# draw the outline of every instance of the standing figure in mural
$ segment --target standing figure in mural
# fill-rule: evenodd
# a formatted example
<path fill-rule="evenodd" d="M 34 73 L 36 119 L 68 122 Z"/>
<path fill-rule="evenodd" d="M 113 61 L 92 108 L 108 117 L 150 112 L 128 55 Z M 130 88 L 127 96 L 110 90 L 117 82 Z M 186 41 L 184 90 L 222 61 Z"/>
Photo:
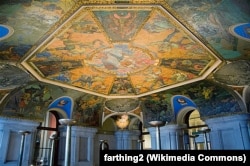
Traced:
<path fill-rule="evenodd" d="M 137 17 L 133 14 L 129 12 L 123 11 L 125 12 L 117 12 L 112 15 L 114 16 L 111 16 L 111 18 L 113 21 L 115 28 L 111 29 L 115 32 L 119 34 L 122 39 L 123 39 L 128 35 L 130 34 L 132 29 L 133 29 L 133 25 L 134 21 L 136 18 Z"/>
<path fill-rule="evenodd" d="M 24 113 L 24 110 L 27 104 L 25 101 L 24 97 L 21 97 L 21 98 L 18 104 L 19 108 L 19 110 L 20 114 Z"/>

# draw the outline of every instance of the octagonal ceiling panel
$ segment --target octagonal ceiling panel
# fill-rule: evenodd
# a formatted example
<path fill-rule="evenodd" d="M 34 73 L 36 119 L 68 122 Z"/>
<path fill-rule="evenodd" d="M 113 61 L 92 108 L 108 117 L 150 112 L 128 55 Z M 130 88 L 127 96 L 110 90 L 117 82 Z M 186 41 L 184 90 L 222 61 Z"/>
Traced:
<path fill-rule="evenodd" d="M 122 5 L 108 5 L 106 6 L 82 6 L 64 22 L 51 33 L 48 38 L 30 53 L 22 63 L 24 67 L 31 71 L 34 76 L 42 81 L 106 97 L 139 97 L 203 79 L 213 71 L 221 62 L 210 50 L 168 12 L 166 8 L 161 5 L 150 6 L 142 5 L 134 5 L 130 6 Z"/>

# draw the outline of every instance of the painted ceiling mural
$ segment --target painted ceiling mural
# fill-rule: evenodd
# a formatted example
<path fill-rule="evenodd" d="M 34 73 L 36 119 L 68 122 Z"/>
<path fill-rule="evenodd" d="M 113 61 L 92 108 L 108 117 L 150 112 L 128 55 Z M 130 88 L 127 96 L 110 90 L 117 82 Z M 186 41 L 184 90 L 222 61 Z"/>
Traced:
<path fill-rule="evenodd" d="M 63 4 L 64 1 L 50 0 L 41 1 L 25 0 L 8 0 L 2 1 L 0 3 L 1 10 L 0 11 L 0 24 L 6 25 L 13 28 L 14 32 L 12 36 L 0 42 L 0 60 L 9 60 L 13 61 L 20 60 L 26 53 L 51 27 L 53 25 L 64 15 L 71 6 L 71 3 Z"/>
<path fill-rule="evenodd" d="M 19 68 L 15 66 L 8 64 L 6 64 L 0 63 L 0 73 L 3 73 L 0 76 L 0 89 L 6 89 L 4 90 L 13 89 L 27 83 L 28 82 L 34 80 L 30 75 Z"/>
<path fill-rule="evenodd" d="M 222 57 L 228 60 L 238 59 L 241 58 L 250 60 L 250 43 L 233 36 L 234 35 L 230 34 L 229 27 L 244 23 L 249 23 L 250 19 L 250 5 L 249 1 L 222 0 L 208 0 L 198 1 L 188 0 L 184 1 L 180 0 L 170 0 L 171 5 L 179 15 L 180 15 L 202 35 L 208 42 L 210 44 L 220 53 Z M 249 34 L 249 30 L 245 29 L 245 33 L 248 34 L 247 38 L 249 39 Z M 249 28 L 249 24 L 247 27 Z"/>
<path fill-rule="evenodd" d="M 5 0 L 0 2 L 0 115 L 6 117 L 21 118 L 42 121 L 49 105 L 53 100 L 61 96 L 71 96 L 75 102 L 73 117 L 77 119 L 79 125 L 88 126 L 98 126 L 102 124 L 104 119 L 111 116 L 115 120 L 121 116 L 113 115 L 122 104 L 126 109 L 131 109 L 131 115 L 139 117 L 142 111 L 145 122 L 157 119 L 171 122 L 175 120 L 171 104 L 171 97 L 175 95 L 184 95 L 193 100 L 200 110 L 202 117 L 208 117 L 245 112 L 249 105 L 249 89 L 250 33 L 250 0 L 203 0 L 199 1 L 187 0 L 159 0 L 129 1 L 129 5 L 125 3 L 119 3 L 111 0 L 103 1 L 95 0 L 91 1 L 77 0 Z M 125 100 L 128 104 L 124 105 Z"/>
<path fill-rule="evenodd" d="M 137 5 L 132 7 L 122 6 L 101 6 L 83 6 L 79 9 L 57 29 L 56 33 L 53 33 L 46 42 L 41 45 L 35 52 L 31 54 L 21 63 L 39 79 L 50 82 L 56 83 L 81 90 L 92 92 L 106 96 L 113 95 L 140 95 L 173 85 L 187 82 L 196 81 L 202 78 L 203 75 L 209 74 L 208 70 L 212 70 L 219 65 L 220 60 L 207 49 L 190 33 L 183 26 L 179 25 L 165 9 L 160 6 L 153 6 L 149 7 L 144 5 L 141 6 Z"/>
<path fill-rule="evenodd" d="M 240 61 L 236 61 L 222 67 L 220 69 L 214 73 L 214 77 L 217 81 L 230 85 L 242 86 L 246 85 L 250 85 L 250 61 L 242 60 L 238 60 Z"/>

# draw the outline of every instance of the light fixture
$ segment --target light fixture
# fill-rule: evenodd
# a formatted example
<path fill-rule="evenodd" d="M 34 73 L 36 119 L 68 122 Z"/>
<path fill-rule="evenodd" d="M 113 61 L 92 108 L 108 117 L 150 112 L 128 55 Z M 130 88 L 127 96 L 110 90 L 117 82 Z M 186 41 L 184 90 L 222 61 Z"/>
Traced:
<path fill-rule="evenodd" d="M 150 125 L 156 128 L 156 146 L 158 150 L 161 150 L 161 146 L 160 131 L 160 126 L 162 126 L 166 124 L 166 121 L 160 121 L 154 120 L 156 121 L 152 121 L 148 122 Z"/>
<path fill-rule="evenodd" d="M 125 114 L 118 115 L 115 124 L 116 122 L 116 124 L 120 129 L 124 129 L 128 127 L 129 123 L 129 117 L 127 113 L 123 113 Z"/>

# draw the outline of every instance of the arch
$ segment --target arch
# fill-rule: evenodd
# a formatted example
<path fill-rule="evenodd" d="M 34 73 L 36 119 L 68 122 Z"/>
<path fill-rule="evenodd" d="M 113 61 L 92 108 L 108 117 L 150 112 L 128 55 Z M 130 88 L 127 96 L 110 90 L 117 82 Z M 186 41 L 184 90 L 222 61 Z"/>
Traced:
<path fill-rule="evenodd" d="M 174 97 L 173 95 L 171 99 L 172 109 L 173 110 L 175 117 L 176 122 L 177 120 L 177 116 L 180 115 L 178 114 L 183 115 L 183 113 L 186 113 L 190 111 L 191 110 L 197 109 L 197 107 L 195 103 L 190 99 L 187 97 L 183 95 L 174 95 Z M 179 113 L 182 112 L 181 114 Z"/>
<path fill-rule="evenodd" d="M 73 107 L 74 103 L 72 98 L 68 96 L 62 96 L 56 99 L 49 105 L 48 109 L 50 110 L 52 109 L 58 111 L 60 113 L 65 112 L 66 116 L 65 118 L 72 118 Z"/>
<path fill-rule="evenodd" d="M 196 107 L 191 107 L 187 106 L 182 109 L 180 110 L 179 111 L 176 117 L 176 123 L 180 125 L 184 124 L 188 124 L 187 121 L 187 119 L 194 110 L 198 110 L 197 109 Z"/>
<path fill-rule="evenodd" d="M 61 119 L 66 118 L 68 117 L 65 111 L 59 108 L 50 108 L 52 109 L 48 109 L 47 113 L 50 112 L 54 112 L 58 113 L 58 114 Z"/>
<path fill-rule="evenodd" d="M 43 164 L 47 164 L 53 160 L 53 164 L 57 164 L 58 160 L 58 155 L 59 143 L 60 139 L 56 139 L 60 137 L 59 124 L 59 119 L 66 119 L 71 117 L 73 103 L 71 98 L 66 96 L 62 96 L 54 100 L 49 106 L 47 111 L 46 112 L 42 126 L 40 126 L 37 128 L 39 132 L 40 141 L 38 149 L 40 151 L 36 152 L 38 153 L 37 159 L 39 157 Z M 46 160 L 51 157 L 51 153 L 47 150 L 53 145 L 56 150 L 55 150 L 53 159 L 51 159 L 51 161 Z M 61 102 L 62 100 L 67 101 L 65 102 Z"/>
<path fill-rule="evenodd" d="M 140 126 L 142 122 L 141 119 L 139 119 L 139 118 L 135 116 L 135 117 L 132 118 L 129 124 L 128 129 L 130 130 L 134 130 L 134 126 L 136 126 L 140 131 L 140 127 L 142 126 Z M 139 124 L 138 122 L 139 121 Z"/>
<path fill-rule="evenodd" d="M 247 110 L 247 112 L 250 112 L 250 86 L 245 86 L 243 90 L 242 96 L 243 100 L 244 104 L 245 103 Z"/>
<path fill-rule="evenodd" d="M 210 149 L 210 143 L 209 134 L 208 136 L 205 132 L 204 133 L 205 129 L 209 129 L 205 122 L 201 119 L 201 116 L 200 111 L 194 102 L 190 99 L 184 96 L 180 95 L 176 95 L 172 97 L 172 105 L 175 116 L 175 118 L 177 126 L 185 126 L 182 130 L 183 135 L 180 135 L 179 138 L 181 141 L 182 139 L 184 144 L 183 149 L 201 150 L 206 149 Z"/>

